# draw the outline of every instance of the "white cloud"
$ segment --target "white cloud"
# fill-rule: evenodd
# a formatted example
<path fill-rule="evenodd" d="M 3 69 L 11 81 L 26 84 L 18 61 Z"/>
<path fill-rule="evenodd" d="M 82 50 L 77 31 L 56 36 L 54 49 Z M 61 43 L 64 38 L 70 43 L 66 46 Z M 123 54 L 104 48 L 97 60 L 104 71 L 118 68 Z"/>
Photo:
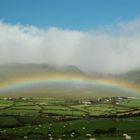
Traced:
<path fill-rule="evenodd" d="M 67 30 L 56 28 L 43 29 L 33 26 L 12 25 L 2 22 L 0 24 L 0 63 L 47 63 L 57 65 L 74 65 L 86 71 L 94 72 L 113 73 L 122 73 L 131 70 L 140 68 L 140 19 L 136 19 L 136 20 L 128 22 L 120 22 L 115 25 L 103 27 L 104 28 L 85 32 L 81 31 L 71 30 Z"/>

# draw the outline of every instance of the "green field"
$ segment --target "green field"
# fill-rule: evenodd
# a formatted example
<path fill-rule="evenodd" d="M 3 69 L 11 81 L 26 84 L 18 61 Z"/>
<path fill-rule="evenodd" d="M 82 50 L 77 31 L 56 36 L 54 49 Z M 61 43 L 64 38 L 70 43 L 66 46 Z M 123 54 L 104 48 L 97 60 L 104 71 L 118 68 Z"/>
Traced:
<path fill-rule="evenodd" d="M 63 99 L 43 98 L 0 98 L 0 140 L 20 140 L 24 139 L 35 140 L 44 140 L 48 139 L 61 140 L 69 140 L 73 139 L 78 140 L 90 140 L 92 137 L 98 140 L 123 140 L 123 133 L 127 133 L 127 134 L 131 135 L 134 140 L 140 140 L 140 111 L 139 113 L 140 105 L 140 99 L 111 97 L 109 98 L 105 98 L 89 100 L 67 100 Z M 122 113 L 121 117 L 111 116 L 119 113 Z M 71 136 L 72 132 L 75 135 Z M 130 111 L 130 113 L 124 114 Z"/>
<path fill-rule="evenodd" d="M 100 101 L 96 102 L 91 100 L 91 101 L 86 101 L 88 103 L 84 103 L 86 102 L 84 101 L 72 100 L 56 99 L 48 98 L 44 98 L 24 99 L 2 99 L 1 97 L 0 102 L 0 114 L 6 113 L 8 114 L 12 113 L 13 114 L 20 114 L 18 113 L 27 114 L 34 113 L 39 114 L 37 113 L 41 111 L 43 113 L 50 114 L 52 113 L 58 115 L 79 115 L 79 116 L 88 114 L 91 115 L 95 115 L 114 114 L 117 112 L 122 112 L 126 111 L 140 107 L 139 99 L 123 99 L 123 101 L 118 101 L 106 102 L 107 99 L 104 99 L 104 101 Z M 89 102 L 90 102 L 91 102 L 90 105 Z M 115 103 L 117 102 L 118 104 Z"/>

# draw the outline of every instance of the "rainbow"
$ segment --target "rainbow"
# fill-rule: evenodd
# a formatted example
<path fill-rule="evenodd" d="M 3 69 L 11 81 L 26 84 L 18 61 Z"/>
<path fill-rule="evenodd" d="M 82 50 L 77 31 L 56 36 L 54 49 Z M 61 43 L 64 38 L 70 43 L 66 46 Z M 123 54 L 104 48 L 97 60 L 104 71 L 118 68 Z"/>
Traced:
<path fill-rule="evenodd" d="M 122 92 L 123 93 L 130 96 L 140 96 L 140 90 L 138 86 L 122 81 L 118 81 L 109 79 L 96 77 L 83 75 L 73 74 L 68 74 L 56 73 L 58 74 L 50 73 L 52 74 L 42 75 L 34 75 L 26 77 L 12 79 L 8 81 L 5 81 L 0 84 L 0 95 L 6 93 L 14 92 L 19 91 L 17 92 L 23 91 L 27 91 L 36 90 L 38 87 L 41 91 L 44 87 L 51 88 L 60 89 L 58 88 L 64 89 L 68 88 L 82 90 L 87 91 L 89 90 L 93 92 L 96 88 L 103 90 L 112 91 L 116 93 Z"/>

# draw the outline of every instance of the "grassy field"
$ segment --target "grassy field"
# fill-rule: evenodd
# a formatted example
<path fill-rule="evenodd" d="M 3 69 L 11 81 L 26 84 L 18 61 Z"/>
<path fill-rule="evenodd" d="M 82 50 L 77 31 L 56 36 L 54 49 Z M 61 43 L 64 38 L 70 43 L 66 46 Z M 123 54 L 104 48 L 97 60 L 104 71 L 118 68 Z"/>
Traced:
<path fill-rule="evenodd" d="M 38 114 L 40 111 L 48 114 L 53 113 L 53 114 L 62 115 L 79 115 L 79 116 L 88 114 L 91 115 L 99 115 L 110 114 L 114 114 L 117 112 L 121 112 L 128 111 L 128 110 L 140 107 L 140 100 L 138 99 L 129 99 L 121 101 L 111 102 L 99 101 L 95 103 L 90 103 L 93 101 L 80 101 L 74 100 L 76 101 L 70 101 L 59 99 L 46 98 L 40 99 L 42 98 L 28 99 L 23 99 L 25 98 L 21 99 L 0 99 L 0 114 L 6 113 L 8 114 L 12 113 L 13 114 L 23 113 L 22 114 L 34 113 Z"/>
<path fill-rule="evenodd" d="M 127 112 L 133 109 L 135 110 L 140 108 L 140 99 L 126 98 L 111 97 L 109 98 L 105 98 L 89 100 L 67 100 L 63 99 L 43 98 L 17 98 L 19 99 L 11 98 L 0 98 L 0 140 L 20 140 L 24 139 L 35 140 L 44 140 L 48 139 L 61 140 L 69 140 L 73 139 L 78 140 L 90 140 L 90 138 L 94 137 L 98 140 L 123 140 L 122 134 L 125 133 L 131 135 L 134 140 L 140 140 L 140 119 L 139 115 L 118 118 L 104 117 L 100 117 L 103 115 L 113 115 L 122 112 Z"/>
<path fill-rule="evenodd" d="M 50 123 L 35 125 L 30 125 L 22 127 L 14 128 L 1 129 L 2 134 L 7 134 L 12 136 L 16 135 L 19 139 L 24 139 L 25 136 L 28 136 L 28 139 L 47 139 L 49 134 L 51 133 L 51 136 L 55 139 L 61 138 L 64 139 L 88 139 L 90 138 L 86 136 L 88 134 L 92 135 L 90 137 L 96 137 L 96 139 L 103 140 L 103 139 L 110 140 L 112 137 L 112 139 L 121 140 L 123 139 L 122 136 L 123 133 L 127 133 L 131 135 L 135 140 L 139 140 L 140 136 L 138 132 L 140 131 L 140 123 L 135 122 L 131 122 L 123 120 L 124 121 L 121 120 L 117 121 L 117 122 L 109 120 L 96 120 L 92 119 L 94 120 L 79 120 L 71 121 Z M 70 134 L 73 132 L 75 132 L 75 137 L 71 138 Z M 114 128 L 115 128 L 115 132 L 114 130 L 110 130 Z"/>

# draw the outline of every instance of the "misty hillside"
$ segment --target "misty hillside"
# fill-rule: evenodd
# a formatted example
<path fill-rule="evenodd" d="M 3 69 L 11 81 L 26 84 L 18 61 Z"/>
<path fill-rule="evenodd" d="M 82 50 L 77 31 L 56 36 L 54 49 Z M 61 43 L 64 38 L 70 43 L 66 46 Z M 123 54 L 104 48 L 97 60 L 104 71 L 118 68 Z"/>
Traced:
<path fill-rule="evenodd" d="M 124 74 L 117 76 L 120 78 L 124 79 L 128 81 L 136 84 L 140 84 L 140 70 L 135 70 L 128 72 Z"/>
<path fill-rule="evenodd" d="M 70 73 L 85 74 L 80 69 L 75 66 L 71 65 L 62 67 L 57 67 L 53 65 L 47 64 L 20 64 L 16 63 L 14 64 L 8 64 L 0 65 L 0 81 L 5 81 L 9 79 L 11 79 L 17 77 L 19 78 L 25 76 L 30 76 L 31 74 L 36 75 L 42 74 L 46 74 L 50 72 L 55 72 Z M 116 75 L 106 75 L 105 77 L 109 77 L 115 79 L 122 79 L 136 84 L 140 84 L 140 70 L 135 70 L 124 74 Z M 105 76 L 102 74 L 95 74 L 95 73 L 92 75 L 100 77 L 104 77 Z"/>
<path fill-rule="evenodd" d="M 72 73 L 77 73 L 81 74 L 83 72 L 80 69 L 74 66 L 57 67 L 53 66 L 54 65 L 44 64 L 7 64 L 3 65 L 0 65 L 0 81 L 4 81 L 8 79 L 22 76 L 26 75 L 27 76 L 33 74 L 47 74 L 49 72 L 55 72 Z"/>
<path fill-rule="evenodd" d="M 30 72 L 47 71 L 58 71 L 62 72 L 60 71 L 65 72 L 75 72 L 82 73 L 82 71 L 78 68 L 76 66 L 70 65 L 71 66 L 58 67 L 48 64 L 35 64 L 29 63 L 31 64 L 18 64 L 14 63 L 16 64 L 10 64 L 0 65 L 0 72 L 9 72 L 7 71 L 14 72 L 28 72 L 26 71 Z"/>
<path fill-rule="evenodd" d="M 70 66 L 66 66 L 58 69 L 60 70 L 59 71 L 65 72 L 69 72 L 72 73 L 70 72 L 79 73 L 83 73 L 78 67 L 71 65 Z"/>
<path fill-rule="evenodd" d="M 99 84 L 98 86 L 91 84 L 87 82 L 80 83 L 76 82 L 66 82 L 62 81 L 59 83 L 46 83 L 44 86 L 44 83 L 33 84 L 30 86 L 27 85 L 27 90 L 21 87 L 19 90 L 13 87 L 11 89 L 9 88 L 3 92 L 2 92 L 1 96 L 10 96 L 8 95 L 15 97 L 19 96 L 19 92 L 22 96 L 29 97 L 27 96 L 40 97 L 58 97 L 59 94 L 59 97 L 76 97 L 76 95 L 79 99 L 81 97 L 85 97 L 85 96 L 89 98 L 96 97 L 113 96 L 117 93 L 117 96 L 126 96 L 133 93 L 117 88 L 115 90 L 110 86 L 105 88 L 105 87 Z M 102 78 L 107 78 L 115 80 L 125 80 L 134 83 L 140 84 L 140 71 L 132 71 L 125 74 L 119 75 L 111 75 L 95 74 L 95 73 L 91 75 L 90 74 L 86 74 L 76 67 L 71 65 L 63 67 L 57 67 L 52 65 L 46 64 L 6 64 L 4 65 L 0 65 L 0 82 L 3 83 L 12 80 L 20 79 L 25 78 L 29 78 L 29 79 L 36 76 L 38 77 L 39 76 L 43 77 L 47 75 L 64 74 L 81 75 L 79 76 L 84 75 Z"/>

